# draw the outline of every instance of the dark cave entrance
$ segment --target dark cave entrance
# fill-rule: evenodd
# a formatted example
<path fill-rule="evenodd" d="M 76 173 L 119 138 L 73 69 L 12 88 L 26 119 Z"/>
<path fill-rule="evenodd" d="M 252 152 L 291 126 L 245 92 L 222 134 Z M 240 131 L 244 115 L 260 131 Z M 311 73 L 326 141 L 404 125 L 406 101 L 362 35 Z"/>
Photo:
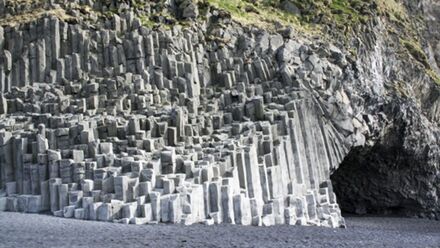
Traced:
<path fill-rule="evenodd" d="M 336 194 L 338 203 L 344 216 L 356 215 L 357 216 L 373 215 L 382 216 L 419 216 L 421 208 L 417 200 L 418 191 L 414 196 L 404 193 L 418 190 L 410 185 L 411 170 L 410 161 L 402 159 L 400 152 L 395 149 L 381 146 L 367 149 L 355 149 L 351 151 L 331 177 L 334 193 Z"/>

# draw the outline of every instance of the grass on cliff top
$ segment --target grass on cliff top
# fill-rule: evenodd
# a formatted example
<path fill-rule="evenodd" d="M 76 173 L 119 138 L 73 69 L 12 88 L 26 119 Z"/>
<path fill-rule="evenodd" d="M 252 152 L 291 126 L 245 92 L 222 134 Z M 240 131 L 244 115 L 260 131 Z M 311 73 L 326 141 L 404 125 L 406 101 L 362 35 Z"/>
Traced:
<path fill-rule="evenodd" d="M 360 9 L 366 4 L 365 1 L 355 0 L 291 0 L 291 2 L 297 6 L 301 11 L 301 21 L 307 22 L 324 23 L 328 21 L 333 21 L 337 23 L 342 25 L 347 24 L 353 24 L 357 23 L 363 19 L 366 13 L 361 12 Z"/>
<path fill-rule="evenodd" d="M 245 25 L 253 25 L 261 28 L 268 29 L 272 29 L 277 22 L 283 25 L 290 25 L 300 27 L 300 22 L 298 17 L 294 15 L 284 11 L 280 9 L 275 8 L 268 3 L 268 1 L 260 2 L 254 4 L 247 1 L 239 0 L 206 0 L 204 1 L 215 7 L 226 11 L 230 13 L 233 20 Z"/>
<path fill-rule="evenodd" d="M 71 20 L 75 18 L 71 16 L 66 13 L 64 9 L 58 8 L 48 10 L 40 8 L 38 9 L 32 10 L 31 12 L 27 12 L 16 15 L 10 16 L 0 19 L 0 26 L 8 26 L 12 27 L 17 26 L 21 24 L 30 22 L 38 19 L 44 16 L 55 16 L 59 19 L 65 21 Z"/>
<path fill-rule="evenodd" d="M 221 9 L 229 12 L 234 20 L 245 25 L 250 24 L 261 27 L 273 26 L 273 23 L 278 22 L 284 25 L 291 25 L 309 30 L 313 27 L 312 30 L 318 29 L 323 25 L 329 25 L 341 29 L 346 30 L 361 23 L 365 23 L 376 14 L 386 16 L 391 20 L 400 23 L 407 23 L 408 16 L 404 7 L 398 0 L 289 0 L 288 2 L 297 9 L 300 13 L 296 15 L 289 13 L 282 9 L 283 0 L 201 0 Z"/>
<path fill-rule="evenodd" d="M 310 32 L 317 31 L 325 24 L 336 25 L 337 28 L 344 29 L 368 20 L 369 16 L 365 10 L 368 3 L 364 0 L 289 0 L 290 4 L 296 8 L 299 13 L 297 14 L 290 13 L 282 9 L 282 0 L 203 0 L 215 7 L 226 11 L 230 13 L 233 20 L 245 25 L 253 25 L 265 29 L 274 27 L 274 23 L 278 23 L 287 26 L 293 26 L 297 29 Z M 376 0 L 379 1 L 395 1 L 393 0 Z"/>

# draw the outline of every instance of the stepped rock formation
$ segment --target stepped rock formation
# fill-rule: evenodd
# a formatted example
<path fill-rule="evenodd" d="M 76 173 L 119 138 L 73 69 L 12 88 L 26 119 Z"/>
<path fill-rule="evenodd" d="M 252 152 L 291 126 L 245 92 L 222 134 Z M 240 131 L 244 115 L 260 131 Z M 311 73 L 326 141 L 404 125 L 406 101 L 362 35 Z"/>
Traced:
<path fill-rule="evenodd" d="M 208 10 L 203 21 L 198 20 L 201 7 L 192 1 L 167 1 L 167 10 L 178 19 L 187 20 L 186 25 L 171 24 L 168 28 L 147 26 L 140 13 L 154 15 L 159 11 L 153 3 L 139 10 L 137 1 L 58 0 L 44 1 L 0 1 L 0 126 L 0 210 L 35 213 L 48 212 L 60 217 L 139 224 L 152 223 L 226 223 L 248 225 L 298 224 L 336 227 L 345 226 L 329 176 L 341 167 L 332 178 L 343 208 L 357 213 L 404 208 L 406 213 L 439 218 L 439 131 L 438 126 L 439 88 L 428 75 L 421 64 L 398 57 L 393 47 L 395 40 L 385 34 L 386 23 L 376 18 L 369 23 L 368 30 L 353 43 L 359 53 L 357 59 L 338 44 L 302 35 L 290 28 L 272 32 L 233 22 L 229 13 L 213 7 Z M 157 22 L 168 22 L 160 15 Z"/>

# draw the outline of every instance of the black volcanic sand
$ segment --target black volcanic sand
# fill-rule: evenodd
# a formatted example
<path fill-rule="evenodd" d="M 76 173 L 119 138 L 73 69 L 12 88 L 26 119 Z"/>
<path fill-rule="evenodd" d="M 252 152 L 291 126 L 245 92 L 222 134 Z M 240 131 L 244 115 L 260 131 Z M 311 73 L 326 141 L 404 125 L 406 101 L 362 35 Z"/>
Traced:
<path fill-rule="evenodd" d="M 35 215 L 4 212 L 0 212 L 0 247 L 159 247 L 310 247 L 440 247 L 440 221 L 434 221 L 419 219 L 371 217 L 350 217 L 346 218 L 348 229 L 335 229 L 315 227 L 284 226 L 264 227 L 248 227 L 228 225 L 208 226 L 198 224 L 190 226 L 174 225 L 144 225 L 140 226 L 76 220 L 60 218 L 44 215 Z"/>

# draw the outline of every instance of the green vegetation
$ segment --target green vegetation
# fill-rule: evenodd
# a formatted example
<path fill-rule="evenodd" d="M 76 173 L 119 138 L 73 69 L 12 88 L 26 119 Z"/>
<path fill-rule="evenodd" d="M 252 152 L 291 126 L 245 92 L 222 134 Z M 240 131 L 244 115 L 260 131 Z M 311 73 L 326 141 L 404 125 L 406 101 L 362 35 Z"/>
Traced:
<path fill-rule="evenodd" d="M 440 75 L 435 72 L 435 71 L 431 69 L 427 69 L 426 72 L 437 85 L 440 85 Z"/>
<path fill-rule="evenodd" d="M 273 28 L 274 24 L 279 23 L 285 25 L 292 25 L 298 27 L 300 26 L 299 20 L 298 16 L 296 16 L 285 11 L 280 10 L 274 6 L 273 2 L 277 1 L 264 1 L 251 3 L 250 1 L 236 0 L 204 0 L 203 3 L 207 4 L 226 11 L 230 13 L 233 20 L 246 25 L 252 25 L 257 26 L 263 28 Z"/>
<path fill-rule="evenodd" d="M 381 14 L 388 16 L 389 18 L 403 23 L 407 18 L 404 8 L 395 0 L 191 0 L 199 5 L 200 19 L 206 18 L 205 13 L 209 7 L 214 7 L 228 12 L 234 21 L 247 25 L 251 25 L 266 29 L 275 29 L 281 26 L 294 26 L 297 30 L 311 33 L 321 30 L 324 26 L 328 30 L 346 36 L 357 26 L 362 23 L 367 23 L 374 15 Z M 164 0 L 151 1 L 139 0 L 128 0 L 141 19 L 143 24 L 148 27 L 152 27 L 159 23 L 163 26 L 171 25 L 177 23 L 185 26 L 185 21 L 179 20 L 169 14 Z M 154 15 L 147 15 L 143 14 L 147 7 L 153 9 Z"/>
<path fill-rule="evenodd" d="M 400 37 L 401 49 L 407 51 L 410 56 L 424 67 L 426 72 L 436 83 L 440 85 L 440 76 L 432 70 L 427 57 L 418 40 L 412 37 L 418 36 L 414 20 L 410 18 L 404 6 L 397 0 L 288 0 L 291 11 L 286 10 L 284 0 L 192 0 L 198 4 L 201 18 L 205 18 L 208 8 L 213 7 L 227 12 L 234 21 L 247 25 L 251 25 L 268 30 L 283 26 L 293 26 L 299 31 L 306 31 L 310 33 L 321 30 L 325 26 L 329 27 L 331 32 L 348 41 L 360 26 L 369 22 L 373 17 L 380 16 L 387 18 L 386 30 L 395 36 Z M 151 5 L 156 9 L 155 16 L 140 16 L 143 25 L 152 28 L 159 25 L 157 20 L 160 15 L 162 20 L 160 25 L 169 28 L 176 22 L 184 26 L 188 25 L 188 21 L 177 20 L 165 9 L 161 0 Z M 142 0 L 132 0 L 136 9 L 143 9 L 147 3 Z M 358 53 L 353 48 L 349 50 L 354 57 Z"/>
<path fill-rule="evenodd" d="M 354 27 L 362 23 L 366 23 L 373 17 L 378 15 L 385 16 L 391 21 L 405 27 L 409 25 L 409 18 L 403 5 L 397 0 L 290 0 L 286 1 L 282 0 L 198 0 L 198 2 L 206 3 L 229 12 L 234 20 L 244 24 L 250 24 L 262 27 L 272 26 L 276 22 L 286 25 L 293 25 L 297 27 L 318 29 L 323 26 L 328 26 L 342 30 L 350 30 Z M 299 12 L 295 14 L 287 12 L 282 6 L 287 2 Z"/>
<path fill-rule="evenodd" d="M 424 66 L 426 74 L 437 84 L 440 85 L 440 75 L 439 75 L 432 69 L 427 56 L 423 50 L 419 42 L 415 40 L 410 41 L 408 40 L 402 40 L 401 38 L 401 43 L 415 60 L 419 62 Z"/>
<path fill-rule="evenodd" d="M 300 11 L 297 15 L 290 13 L 282 9 L 282 0 L 259 0 L 253 1 L 249 0 L 245 1 L 237 0 L 206 0 L 204 1 L 218 8 L 228 11 L 236 21 L 246 24 L 251 24 L 259 26 L 268 26 L 276 22 L 286 25 L 291 25 L 305 27 L 310 27 L 310 25 L 317 27 L 321 24 L 329 24 L 334 23 L 343 28 L 360 22 L 364 22 L 368 20 L 369 16 L 368 8 L 369 4 L 364 1 L 358 0 L 291 0 L 290 4 Z"/>
<path fill-rule="evenodd" d="M 430 66 L 428 60 L 428 59 L 425 53 L 418 42 L 414 40 L 413 41 L 405 40 L 402 39 L 401 42 L 403 46 L 407 49 L 411 56 L 419 62 L 426 68 L 430 68 Z"/>
<path fill-rule="evenodd" d="M 377 5 L 378 5 L 378 9 L 380 14 L 389 17 L 390 20 L 399 23 L 407 23 L 409 19 L 408 20 L 408 15 L 403 5 L 395 0 L 375 0 Z"/>
<path fill-rule="evenodd" d="M 33 10 L 29 12 L 26 12 L 15 15 L 10 15 L 0 19 L 0 27 L 8 26 L 10 27 L 14 27 L 22 24 L 31 22 L 40 18 L 47 15 L 55 16 L 59 19 L 67 22 L 71 22 L 75 21 L 75 18 L 66 13 L 67 12 L 63 9 L 59 8 L 55 8 L 50 10 L 47 10 L 42 8 L 38 8 Z"/>
<path fill-rule="evenodd" d="M 152 28 L 154 27 L 156 23 L 153 21 L 147 16 L 142 16 L 138 17 L 140 18 L 142 25 L 148 27 L 148 28 Z"/>
<path fill-rule="evenodd" d="M 224 10 L 229 12 L 234 20 L 244 24 L 250 24 L 262 27 L 270 27 L 277 22 L 284 25 L 292 25 L 310 30 L 318 29 L 324 25 L 343 30 L 350 30 L 354 26 L 368 22 L 375 14 L 383 15 L 396 22 L 405 24 L 408 18 L 404 8 L 400 3 L 395 0 L 291 0 L 287 1 L 279 0 L 199 0 L 199 2 L 203 2 Z M 287 12 L 283 7 L 284 2 L 289 2 L 290 6 L 294 6 L 298 13 L 295 14 Z"/>
<path fill-rule="evenodd" d="M 369 15 L 368 8 L 368 2 L 356 0 L 334 0 L 330 1 L 326 0 L 293 0 L 292 2 L 301 9 L 301 20 L 304 22 L 310 22 L 320 24 L 330 23 L 333 22 L 340 26 L 356 24 L 367 20 Z"/>

